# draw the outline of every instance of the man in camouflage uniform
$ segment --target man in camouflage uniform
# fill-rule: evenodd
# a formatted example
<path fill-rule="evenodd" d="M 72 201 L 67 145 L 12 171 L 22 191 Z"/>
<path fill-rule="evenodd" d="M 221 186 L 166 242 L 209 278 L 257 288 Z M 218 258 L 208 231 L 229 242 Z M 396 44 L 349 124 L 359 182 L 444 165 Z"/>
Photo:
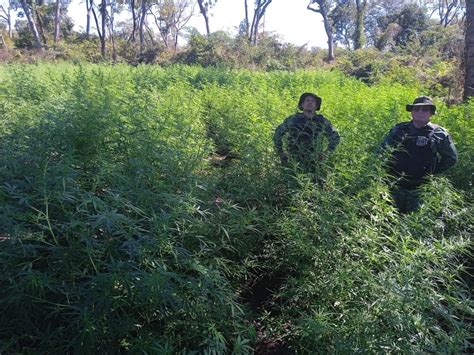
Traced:
<path fill-rule="evenodd" d="M 334 150 L 339 143 L 340 137 L 338 133 L 324 116 L 320 114 L 315 114 L 321 107 L 322 99 L 313 93 L 304 93 L 300 96 L 298 107 L 302 112 L 293 115 L 286 118 L 283 123 L 278 126 L 275 132 L 273 139 L 276 151 L 280 158 L 282 165 L 286 166 L 290 163 L 297 165 L 298 170 L 307 173 L 320 173 L 321 162 L 327 157 L 328 153 Z M 287 143 L 285 146 L 283 138 L 287 136 Z M 327 140 L 327 146 L 324 140 L 324 136 Z"/>
<path fill-rule="evenodd" d="M 436 107 L 430 98 L 426 96 L 421 96 L 416 98 L 412 104 L 406 105 L 406 110 L 411 112 L 412 121 L 396 124 L 386 136 L 380 146 L 384 150 L 392 146 L 392 154 L 388 166 L 390 174 L 396 179 L 392 191 L 392 195 L 399 211 L 403 213 L 410 212 L 418 208 L 420 201 L 418 188 L 430 174 L 439 174 L 447 170 L 457 162 L 457 152 L 451 137 L 443 127 L 430 123 L 431 117 L 436 113 Z"/>

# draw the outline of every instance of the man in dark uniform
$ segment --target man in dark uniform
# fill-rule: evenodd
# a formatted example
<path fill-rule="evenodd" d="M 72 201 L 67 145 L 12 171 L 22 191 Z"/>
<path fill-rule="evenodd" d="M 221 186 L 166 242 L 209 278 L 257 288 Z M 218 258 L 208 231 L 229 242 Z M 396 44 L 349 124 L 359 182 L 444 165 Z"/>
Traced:
<path fill-rule="evenodd" d="M 388 165 L 390 174 L 396 179 L 392 191 L 392 195 L 399 211 L 405 214 L 418 208 L 420 203 L 418 187 L 425 181 L 429 174 L 439 174 L 447 170 L 457 162 L 457 152 L 451 137 L 443 127 L 430 123 L 431 117 L 436 113 L 436 107 L 430 98 L 426 96 L 421 96 L 416 98 L 412 104 L 406 105 L 406 110 L 411 112 L 412 121 L 396 124 L 386 136 L 381 145 L 382 150 L 392 147 L 391 159 Z"/>
<path fill-rule="evenodd" d="M 339 143 L 340 137 L 329 121 L 322 115 L 314 113 L 321 108 L 322 99 L 313 93 L 304 93 L 300 96 L 298 107 L 302 112 L 293 115 L 286 118 L 283 123 L 278 126 L 275 132 L 273 139 L 276 151 L 280 158 L 282 165 L 286 166 L 290 162 L 297 165 L 299 170 L 306 173 L 316 173 L 320 169 L 322 161 L 327 157 L 328 153 L 334 150 Z M 286 148 L 283 139 L 287 135 L 287 141 Z M 327 144 L 323 139 L 327 138 Z"/>

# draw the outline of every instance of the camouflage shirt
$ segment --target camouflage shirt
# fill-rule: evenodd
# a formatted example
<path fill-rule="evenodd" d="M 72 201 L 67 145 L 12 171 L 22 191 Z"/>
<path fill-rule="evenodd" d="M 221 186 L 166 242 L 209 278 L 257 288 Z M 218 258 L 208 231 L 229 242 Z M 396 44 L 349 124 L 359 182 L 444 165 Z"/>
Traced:
<path fill-rule="evenodd" d="M 415 187 L 420 184 L 425 176 L 429 174 L 438 174 L 444 172 L 456 163 L 458 159 L 457 152 L 451 137 L 443 127 L 430 123 L 421 128 L 416 128 L 411 121 L 395 125 L 386 136 L 381 144 L 381 148 L 385 150 L 388 146 L 394 148 L 389 166 L 390 172 L 396 177 L 403 176 L 405 181 L 400 184 Z"/>
<path fill-rule="evenodd" d="M 320 115 L 314 115 L 309 119 L 300 112 L 285 119 L 283 123 L 277 127 L 273 139 L 277 154 L 283 159 L 290 157 L 298 161 L 313 160 L 322 153 L 329 151 L 333 151 L 339 143 L 340 137 L 338 133 L 324 116 Z M 283 139 L 287 134 L 287 152 L 285 152 Z M 327 140 L 327 147 L 325 150 L 324 136 Z"/>

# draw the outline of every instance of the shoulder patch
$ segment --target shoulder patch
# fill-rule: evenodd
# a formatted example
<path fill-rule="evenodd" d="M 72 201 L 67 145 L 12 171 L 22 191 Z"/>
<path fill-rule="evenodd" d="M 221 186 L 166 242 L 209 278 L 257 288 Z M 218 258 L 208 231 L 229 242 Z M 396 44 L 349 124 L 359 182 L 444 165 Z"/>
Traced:
<path fill-rule="evenodd" d="M 444 128 L 436 124 L 433 131 L 435 136 L 441 137 L 445 137 L 450 136 L 447 130 Z"/>

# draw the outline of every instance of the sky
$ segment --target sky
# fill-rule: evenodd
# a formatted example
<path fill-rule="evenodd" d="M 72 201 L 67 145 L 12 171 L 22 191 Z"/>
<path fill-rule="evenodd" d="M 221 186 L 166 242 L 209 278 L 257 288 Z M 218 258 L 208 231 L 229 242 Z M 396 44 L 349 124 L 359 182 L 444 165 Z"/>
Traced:
<path fill-rule="evenodd" d="M 306 44 L 308 49 L 314 47 L 327 48 L 327 39 L 325 34 L 321 16 L 313 11 L 307 10 L 308 0 L 273 0 L 271 4 L 267 7 L 266 15 L 264 21 L 264 30 L 277 34 L 281 37 L 282 41 L 292 43 L 299 46 Z M 244 17 L 244 0 L 217 0 L 216 4 L 210 11 L 210 26 L 211 32 L 222 30 L 236 35 L 239 24 Z M 79 0 L 73 0 L 69 8 L 68 14 L 73 18 L 76 25 L 75 30 L 79 31 L 84 30 L 85 24 L 85 5 L 83 1 Z M 188 25 L 194 27 L 201 33 L 205 34 L 205 27 L 204 20 L 196 4 L 193 17 Z M 249 0 L 249 8 L 253 1 Z M 249 17 L 252 10 L 253 9 L 249 9 Z"/>

